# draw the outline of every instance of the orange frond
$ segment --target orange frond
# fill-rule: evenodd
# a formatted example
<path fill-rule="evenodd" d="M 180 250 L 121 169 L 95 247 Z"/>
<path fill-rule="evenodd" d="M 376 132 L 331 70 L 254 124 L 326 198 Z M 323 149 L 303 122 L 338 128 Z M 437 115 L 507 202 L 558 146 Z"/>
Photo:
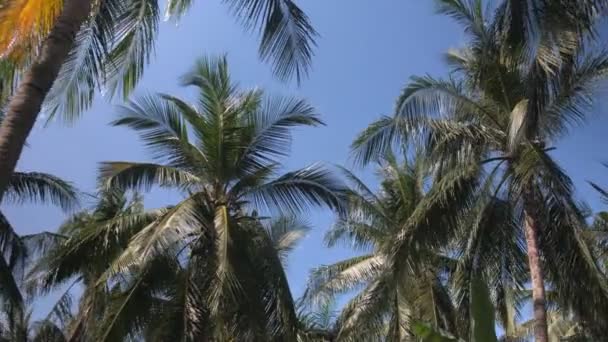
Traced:
<path fill-rule="evenodd" d="M 37 46 L 47 35 L 61 11 L 63 4 L 63 0 L 4 0 L 0 6 L 0 55 L 8 55 L 13 50 L 23 46 Z"/>

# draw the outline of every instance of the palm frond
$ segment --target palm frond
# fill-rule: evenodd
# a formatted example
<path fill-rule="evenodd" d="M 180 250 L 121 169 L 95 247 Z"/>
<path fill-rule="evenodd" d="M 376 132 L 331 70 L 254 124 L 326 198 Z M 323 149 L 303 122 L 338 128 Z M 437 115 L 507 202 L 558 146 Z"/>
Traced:
<path fill-rule="evenodd" d="M 408 121 L 400 117 L 394 117 L 384 116 L 373 123 L 357 136 L 351 145 L 351 150 L 353 151 L 355 162 L 361 165 L 366 165 L 373 161 L 381 159 L 384 154 L 396 145 L 405 145 L 407 141 L 405 137 L 401 132 L 407 132 L 409 128 Z"/>
<path fill-rule="evenodd" d="M 99 341 L 110 341 L 136 339 L 150 320 L 150 316 L 154 314 L 162 303 L 162 299 L 155 296 L 155 292 L 162 290 L 165 286 L 173 281 L 174 273 L 180 268 L 173 257 L 166 257 L 160 256 L 145 265 L 146 267 L 135 274 L 131 275 L 129 281 L 123 284 L 124 288 L 116 288 L 110 295 L 110 302 L 97 332 Z M 160 273 L 164 277 L 158 277 Z"/>
<path fill-rule="evenodd" d="M 72 230 L 68 238 L 59 238 L 63 241 L 54 244 L 50 249 L 33 267 L 30 271 L 29 280 L 29 287 L 34 288 L 41 293 L 45 293 L 71 279 L 82 277 L 85 282 L 94 282 L 99 275 L 105 271 L 110 263 L 123 252 L 131 238 L 164 214 L 165 210 L 145 212 L 119 212 L 109 218 L 94 219 L 90 217 L 86 220 L 77 223 L 77 227 Z"/>
<path fill-rule="evenodd" d="M 325 302 L 333 298 L 338 294 L 346 293 L 352 290 L 362 286 L 376 278 L 386 267 L 386 258 L 382 256 L 368 255 L 364 255 L 345 260 L 331 265 L 318 267 L 314 269 L 310 272 L 309 279 L 306 291 L 303 297 L 306 302 L 313 305 Z"/>
<path fill-rule="evenodd" d="M 105 73 L 108 78 L 106 85 L 107 89 L 111 95 L 120 94 L 123 98 L 127 98 L 143 74 L 145 66 L 149 62 L 153 52 L 153 46 L 156 39 L 160 14 L 158 2 L 153 0 L 126 0 L 120 7 L 121 11 L 114 22 L 114 31 L 116 36 L 108 54 L 105 65 Z"/>
<path fill-rule="evenodd" d="M 237 104 L 239 95 L 236 87 L 231 80 L 227 57 L 225 56 L 205 56 L 200 58 L 195 61 L 194 65 L 188 72 L 181 76 L 180 81 L 181 85 L 186 86 L 193 86 L 199 89 L 199 104 L 202 110 L 198 110 L 206 116 L 215 117 L 219 116 L 220 118 L 225 115 L 228 108 Z M 196 125 L 192 125 L 196 128 L 201 129 Z M 206 119 L 211 121 L 211 118 Z M 209 125 L 213 126 L 210 122 Z"/>
<path fill-rule="evenodd" d="M 379 199 L 369 187 L 359 178 L 350 170 L 342 166 L 336 165 L 337 169 L 342 173 L 345 178 L 350 184 L 354 191 L 355 191 L 359 194 L 364 198 L 374 201 L 379 202 Z"/>
<path fill-rule="evenodd" d="M 68 342 L 68 341 L 62 329 L 51 322 L 45 321 L 36 324 L 34 328 L 35 332 L 34 333 L 33 342 Z"/>
<path fill-rule="evenodd" d="M 198 205 L 199 196 L 193 195 L 163 212 L 132 236 L 125 248 L 111 262 L 110 266 L 105 270 L 103 275 L 97 279 L 98 284 L 104 283 L 121 274 L 127 274 L 131 271 L 140 269 L 157 255 L 166 253 L 168 249 L 175 248 L 178 244 L 182 246 L 188 243 L 187 239 L 191 234 L 210 224 L 205 218 L 205 214 Z"/>
<path fill-rule="evenodd" d="M 282 262 L 285 268 L 289 254 L 306 235 L 311 229 L 310 224 L 304 220 L 293 216 L 284 216 L 271 220 L 266 226 L 266 230 Z"/>
<path fill-rule="evenodd" d="M 6 195 L 7 200 L 17 203 L 29 202 L 44 203 L 49 202 L 60 207 L 64 210 L 70 210 L 78 206 L 78 193 L 72 184 L 52 175 L 43 173 L 33 172 L 15 172 L 8 183 Z"/>
<path fill-rule="evenodd" d="M 370 341 L 382 341 L 385 336 L 385 315 L 387 310 L 391 307 L 390 298 L 390 292 L 386 289 L 387 284 L 385 279 L 381 278 L 371 283 L 360 293 L 348 302 L 337 319 L 338 335 L 337 340 L 352 342 L 362 339 Z"/>
<path fill-rule="evenodd" d="M 127 105 L 120 107 L 119 118 L 111 123 L 115 126 L 126 126 L 137 132 L 154 158 L 158 160 L 165 161 L 172 166 L 191 169 L 204 165 L 206 157 L 197 147 L 190 142 L 188 134 L 188 127 L 183 118 L 184 114 L 176 104 L 161 97 L 149 95 L 132 98 Z"/>
<path fill-rule="evenodd" d="M 453 18 L 462 25 L 463 25 L 466 32 L 481 37 L 487 34 L 485 24 L 483 2 L 480 0 L 436 0 L 438 12 L 449 16 Z"/>
<path fill-rule="evenodd" d="M 253 323 L 261 318 L 266 330 L 267 337 L 286 340 L 295 340 L 296 332 L 299 326 L 294 300 L 293 300 L 281 258 L 281 254 L 274 245 L 272 238 L 257 225 L 247 225 L 247 231 L 242 230 L 237 234 L 241 237 L 235 240 L 237 248 L 247 250 L 246 258 L 250 260 L 251 278 L 245 276 L 244 279 L 251 279 L 254 283 L 247 284 L 243 282 L 243 288 L 259 287 L 255 292 L 260 306 L 258 310 L 252 310 L 251 314 L 255 315 L 255 311 L 261 310 L 251 321 Z M 240 261 L 234 263 L 236 268 L 240 263 L 247 264 Z M 240 270 L 239 274 L 246 274 Z"/>
<path fill-rule="evenodd" d="M 608 202 L 608 191 L 599 185 L 593 182 L 589 182 L 589 183 L 594 190 L 599 193 L 602 198 L 602 199 L 604 202 Z"/>
<path fill-rule="evenodd" d="M 478 165 L 471 165 L 451 170 L 435 181 L 433 186 L 406 222 L 394 242 L 393 251 L 396 260 L 405 260 L 399 256 L 399 250 L 407 254 L 409 249 L 405 246 L 410 243 L 421 244 L 430 247 L 434 246 L 438 247 L 443 245 L 458 232 L 458 218 L 460 213 L 470 207 L 474 192 L 477 188 L 477 178 L 479 170 Z"/>
<path fill-rule="evenodd" d="M 298 82 L 307 75 L 310 69 L 311 60 L 314 54 L 315 40 L 317 33 L 312 26 L 308 17 L 292 0 L 226 0 L 233 12 L 248 29 L 261 30 L 261 39 L 259 52 L 262 59 L 272 62 L 274 72 L 280 79 L 287 79 L 294 76 Z"/>
<path fill-rule="evenodd" d="M 19 238 L 4 215 L 0 212 L 0 228 L 2 232 L 0 241 L 2 249 L 0 255 L 0 295 L 3 301 L 8 304 L 10 309 L 16 311 L 23 312 L 25 304 L 21 289 L 9 262 L 14 259 L 22 259 L 27 257 L 27 252 L 20 242 Z"/>
<path fill-rule="evenodd" d="M 344 186 L 336 179 L 335 179 L 330 171 L 318 165 L 313 165 L 297 171 L 290 172 L 274 180 L 260 186 L 251 189 L 245 196 L 252 198 L 253 202 L 269 209 L 287 210 L 295 213 L 300 212 L 307 208 L 311 205 L 320 206 L 324 205 L 335 210 L 344 210 Z"/>
<path fill-rule="evenodd" d="M 187 11 L 192 5 L 193 1 L 191 0 L 169 0 L 167 3 L 165 13 L 165 20 L 173 19 L 174 20 L 179 20 Z"/>
<path fill-rule="evenodd" d="M 563 67 L 553 78 L 556 90 L 552 101 L 547 104 L 545 110 L 546 114 L 540 118 L 543 132 L 548 138 L 558 137 L 568 131 L 568 129 L 581 123 L 588 117 L 588 113 L 592 110 L 595 102 L 593 96 L 597 94 L 599 88 L 608 75 L 608 55 L 605 51 L 590 55 L 580 56 L 581 60 L 576 62 L 573 69 Z"/>
<path fill-rule="evenodd" d="M 100 88 L 105 79 L 105 73 L 104 66 L 109 49 L 114 37 L 114 24 L 121 14 L 123 8 L 121 2 L 116 0 L 101 1 L 94 9 L 91 18 L 85 23 L 76 36 L 74 45 L 68 56 L 64 62 L 52 87 L 45 99 L 44 110 L 48 115 L 47 123 L 59 114 L 60 118 L 71 123 L 92 105 L 96 89 Z"/>
<path fill-rule="evenodd" d="M 186 171 L 174 167 L 148 163 L 118 162 L 105 162 L 100 165 L 99 177 L 103 184 L 108 187 L 117 187 L 121 189 L 142 189 L 148 191 L 154 184 L 163 187 L 180 187 L 186 189 L 193 187 L 200 181 L 198 177 Z"/>
<path fill-rule="evenodd" d="M 9 55 L 12 53 L 21 53 L 28 47 L 38 47 L 42 42 L 50 31 L 56 19 L 59 15 L 62 9 L 62 1 L 26 0 L 16 0 L 14 1 L 6 1 L 0 9 L 0 53 L 4 55 Z"/>
<path fill-rule="evenodd" d="M 215 273 L 216 283 L 212 290 L 210 297 L 210 307 L 212 315 L 217 316 L 221 315 L 220 311 L 224 301 L 232 301 L 237 296 L 237 292 L 241 290 L 239 281 L 235 276 L 229 255 L 232 244 L 232 236 L 234 227 L 231 227 L 232 223 L 229 217 L 228 208 L 225 206 L 218 206 L 215 211 L 214 224 L 214 229 L 217 235 L 216 246 L 216 275 Z"/>
<path fill-rule="evenodd" d="M 237 167 L 245 172 L 250 172 L 251 169 L 256 170 L 269 164 L 278 162 L 277 157 L 283 157 L 287 155 L 291 141 L 291 130 L 296 127 L 303 126 L 317 126 L 323 124 L 314 108 L 302 100 L 290 98 L 269 98 L 257 111 L 254 115 L 249 115 L 247 125 L 252 131 L 251 138 L 247 139 L 245 148 L 242 152 Z"/>
<path fill-rule="evenodd" d="M 327 247 L 333 247 L 341 243 L 344 245 L 360 250 L 367 250 L 371 247 L 376 247 L 383 243 L 388 233 L 381 228 L 374 225 L 381 223 L 377 221 L 368 223 L 357 220 L 341 219 L 336 222 L 326 234 L 324 240 Z"/>

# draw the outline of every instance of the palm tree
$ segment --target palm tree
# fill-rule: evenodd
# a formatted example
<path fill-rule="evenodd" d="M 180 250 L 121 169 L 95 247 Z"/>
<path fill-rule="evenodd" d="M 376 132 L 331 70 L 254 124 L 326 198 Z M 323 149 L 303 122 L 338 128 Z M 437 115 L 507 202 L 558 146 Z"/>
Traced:
<path fill-rule="evenodd" d="M 102 191 L 96 196 L 97 200 L 93 207 L 74 214 L 59 227 L 57 234 L 59 238 L 44 247 L 44 252 L 28 273 L 28 288 L 33 294 L 42 295 L 54 290 L 63 289 L 63 293 L 59 297 L 49 314 L 43 321 L 60 329 L 69 341 L 81 340 L 90 331 L 95 330 L 109 301 L 109 293 L 111 289 L 96 287 L 96 281 L 119 254 L 123 252 L 130 239 L 164 213 L 165 209 L 144 211 L 143 199 L 136 194 L 130 198 L 123 192 L 111 189 L 106 191 Z M 72 313 L 73 289 L 80 286 L 84 293 L 79 301 L 78 312 Z"/>
<path fill-rule="evenodd" d="M 33 259 L 41 250 L 44 245 L 56 237 L 51 233 L 42 233 L 20 236 L 16 231 L 6 216 L 0 211 L 0 302 L 2 306 L 0 322 L 0 336 L 12 341 L 20 341 L 29 337 L 29 315 L 26 309 L 26 297 L 23 291 L 24 274 L 28 270 Z M 67 212 L 78 205 L 78 192 L 71 184 L 53 175 L 36 172 L 15 172 L 11 177 L 3 203 L 9 203 L 20 204 L 30 202 L 45 204 L 49 203 L 59 206 Z"/>
<path fill-rule="evenodd" d="M 485 13 L 468 6 L 450 6 L 454 2 L 444 1 L 443 11 L 458 19 L 471 36 L 470 44 L 466 49 L 450 52 L 446 58 L 454 70 L 449 81 L 438 80 L 429 76 L 414 78 L 399 97 L 395 117 L 383 117 L 361 134 L 355 144 L 361 163 L 370 162 L 389 146 L 418 138 L 439 172 L 460 170 L 466 180 L 475 179 L 489 199 L 499 194 L 509 201 L 514 222 L 523 221 L 532 286 L 536 332 L 536 341 L 547 342 L 545 278 L 549 279 L 559 294 L 561 304 L 574 309 L 600 336 L 606 327 L 602 319 L 608 300 L 608 288 L 587 247 L 581 240 L 581 231 L 585 225 L 584 218 L 573 196 L 573 184 L 549 153 L 555 147 L 547 147 L 566 133 L 570 127 L 584 119 L 593 103 L 592 98 L 595 85 L 604 78 L 608 69 L 608 56 L 579 45 L 572 58 L 562 59 L 554 72 L 548 72 L 536 62 L 523 64 L 516 58 L 503 58 L 505 49 L 495 37 L 500 32 L 497 18 L 486 18 Z"/>
<path fill-rule="evenodd" d="M 13 226 L 5 215 L 0 212 L 0 333 L 0 341 L 17 341 L 21 342 L 36 341 L 60 341 L 57 327 L 49 322 L 32 322 L 28 306 L 29 298 L 25 284 L 25 274 L 30 268 L 32 263 L 45 249 L 50 244 L 58 238 L 56 234 L 45 232 L 21 236 L 17 234 Z M 6 194 L 2 203 L 22 204 L 29 202 L 43 204 L 53 204 L 66 211 L 74 209 L 78 204 L 78 192 L 70 183 L 50 174 L 35 172 L 15 172 L 9 181 Z"/>
<path fill-rule="evenodd" d="M 19 236 L 13 226 L 5 215 L 0 211 L 0 261 L 0 281 L 2 289 L 0 293 L 2 300 L 20 309 L 24 304 L 18 279 L 22 279 L 23 275 L 28 266 L 32 251 L 28 245 L 33 241 L 37 241 L 46 234 L 38 234 Z M 75 208 L 78 204 L 78 192 L 71 184 L 59 178 L 49 174 L 34 172 L 16 172 L 12 176 L 7 189 L 7 195 L 4 199 L 3 204 L 11 203 L 18 204 L 29 202 L 45 204 L 52 203 L 67 211 Z"/>
<path fill-rule="evenodd" d="M 67 341 L 84 340 L 98 340 L 99 336 L 108 333 L 106 340 L 122 340 L 130 336 L 138 336 L 153 341 L 176 340 L 184 331 L 179 329 L 177 318 L 183 298 L 176 294 L 185 292 L 188 286 L 186 269 L 180 264 L 160 256 L 153 262 L 156 266 L 154 273 L 147 273 L 146 286 L 139 285 L 136 292 L 129 297 L 128 306 L 116 309 L 125 304 L 125 297 L 131 289 L 128 285 L 123 290 L 115 285 L 98 288 L 97 281 L 117 257 L 123 253 L 131 239 L 165 213 L 168 209 L 144 211 L 140 196 L 134 195 L 130 201 L 123 192 L 112 190 L 100 193 L 99 200 L 92 209 L 75 214 L 60 227 L 59 232 L 64 239 L 52 245 L 30 273 L 30 286 L 43 293 L 56 289 L 63 284 L 70 284 L 61 296 L 47 318 L 43 321 L 63 332 Z M 288 254 L 309 229 L 307 223 L 294 218 L 284 217 L 272 220 L 260 219 L 265 222 L 261 231 L 266 242 L 271 243 L 275 259 L 284 264 Z M 73 289 L 78 283 L 84 288 L 76 313 L 72 312 Z M 122 323 L 109 327 L 109 321 L 115 317 L 116 311 L 120 311 Z M 123 279 L 122 285 L 128 284 L 133 279 Z"/>
<path fill-rule="evenodd" d="M 424 208 L 426 196 L 434 196 L 434 191 L 427 192 L 424 188 L 426 177 L 422 158 L 400 163 L 389 152 L 380 163 L 381 189 L 376 195 L 349 171 L 342 169 L 354 189 L 349 192 L 349 205 L 346 216 L 340 218 L 328 233 L 326 239 L 328 246 L 343 242 L 364 252 L 365 254 L 313 270 L 305 296 L 306 302 L 314 304 L 357 289 L 362 289 L 345 307 L 337 320 L 336 341 L 374 341 L 378 340 L 401 341 L 412 336 L 415 322 L 430 322 L 434 328 L 450 331 L 458 337 L 461 332 L 457 318 L 457 309 L 454 305 L 445 279 L 454 269 L 456 262 L 437 249 L 412 247 L 407 254 L 395 255 L 394 243 L 407 227 L 406 223 L 419 214 L 421 210 L 432 212 L 429 208 Z M 443 223 L 449 225 L 457 223 L 446 219 L 432 222 L 428 230 L 439 229 Z M 430 214 L 425 217 L 433 221 Z"/>
<path fill-rule="evenodd" d="M 71 118 L 91 106 L 96 86 L 102 87 L 111 95 L 119 92 L 126 98 L 143 74 L 144 67 L 150 59 L 157 32 L 160 15 L 158 0 L 51 0 L 47 1 L 29 0 L 6 0 L 0 7 L 0 54 L 4 56 L 0 70 L 1 92 L 11 95 L 5 120 L 0 128 L 0 200 L 5 192 L 8 180 L 15 168 L 26 140 L 43 106 L 53 115 L 58 112 Z M 295 74 L 299 81 L 309 70 L 316 34 L 305 13 L 291 0 L 228 0 L 227 4 L 246 27 L 260 30 L 262 36 L 259 51 L 262 59 L 272 61 L 274 73 L 284 80 Z M 192 0 L 169 0 L 167 10 L 168 17 L 179 17 L 188 9 Z"/>
<path fill-rule="evenodd" d="M 265 98 L 260 90 L 242 91 L 231 82 L 226 58 L 211 59 L 203 58 L 181 79 L 184 85 L 194 86 L 198 91 L 197 103 L 193 105 L 171 95 L 142 96 L 129 102 L 113 125 L 129 127 L 137 132 L 159 163 L 106 162 L 101 165 L 101 183 L 108 188 L 149 190 L 153 185 L 180 190 L 186 197 L 132 237 L 126 247 L 96 282 L 99 287 L 114 283 L 115 298 L 95 340 L 114 340 L 126 333 L 156 334 L 169 333 L 160 340 L 225 340 L 229 338 L 295 340 L 298 325 L 296 313 L 281 262 L 280 254 L 257 212 L 301 212 L 311 205 L 323 205 L 336 210 L 342 209 L 342 185 L 326 170 L 317 164 L 275 177 L 280 167 L 279 158 L 287 153 L 291 127 L 321 125 L 320 120 L 312 107 L 300 100 L 285 98 Z M 136 308 L 148 308 L 147 312 L 160 312 L 157 324 L 147 325 L 147 320 L 131 312 Z M 160 297 L 149 297 L 151 287 L 165 289 Z M 166 279 L 180 280 L 165 284 Z M 160 328 L 155 330 L 145 329 L 151 326 Z"/>

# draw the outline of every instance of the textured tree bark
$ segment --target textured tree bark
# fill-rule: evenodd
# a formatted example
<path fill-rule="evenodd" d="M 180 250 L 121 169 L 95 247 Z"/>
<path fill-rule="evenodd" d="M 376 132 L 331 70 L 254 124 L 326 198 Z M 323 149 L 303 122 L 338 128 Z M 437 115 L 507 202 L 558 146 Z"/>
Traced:
<path fill-rule="evenodd" d="M 535 342 L 548 342 L 548 328 L 547 323 L 546 300 L 543 269 L 540 257 L 538 237 L 539 233 L 538 225 L 534 217 L 535 208 L 533 199 L 528 195 L 524 199 L 525 203 L 524 218 L 524 226 L 527 248 L 528 259 L 532 283 L 533 312 L 534 314 L 534 330 Z"/>
<path fill-rule="evenodd" d="M 44 42 L 40 53 L 30 68 L 24 76 L 19 86 L 8 105 L 6 115 L 0 127 L 0 201 L 1 201 L 7 186 L 8 181 L 12 174 L 20 157 L 25 142 L 35 123 L 45 98 L 57 77 L 60 69 L 74 44 L 75 37 L 81 26 L 90 15 L 92 0 L 65 0 L 62 12 L 57 19 L 55 25 Z"/>

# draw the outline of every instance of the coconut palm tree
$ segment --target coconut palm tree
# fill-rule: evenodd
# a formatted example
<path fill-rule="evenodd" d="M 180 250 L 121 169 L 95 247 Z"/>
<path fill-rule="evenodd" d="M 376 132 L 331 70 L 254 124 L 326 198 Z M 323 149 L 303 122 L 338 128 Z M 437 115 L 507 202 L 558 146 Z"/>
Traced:
<path fill-rule="evenodd" d="M 106 340 L 123 340 L 129 337 L 141 337 L 153 341 L 175 340 L 184 332 L 176 319 L 180 312 L 180 305 L 184 305 L 177 293 L 184 293 L 188 286 L 185 267 L 163 255 L 153 262 L 156 266 L 154 273 L 147 273 L 146 286 L 138 286 L 135 295 L 131 294 L 128 307 L 117 309 L 118 305 L 123 304 L 131 279 L 122 279 L 123 290 L 115 283 L 102 288 L 97 286 L 98 279 L 124 250 L 134 236 L 163 215 L 168 209 L 144 211 L 140 195 L 129 200 L 123 192 L 113 190 L 100 193 L 99 200 L 93 208 L 74 215 L 60 227 L 59 233 L 66 238 L 50 247 L 30 274 L 30 285 L 42 294 L 58 288 L 64 284 L 69 284 L 44 322 L 47 322 L 64 333 L 67 341 L 98 340 L 100 335 L 108 333 Z M 294 218 L 283 217 L 275 220 L 264 220 L 263 237 L 272 244 L 276 258 L 285 262 L 288 253 L 306 233 L 309 228 L 306 223 Z M 72 313 L 73 289 L 78 283 L 83 289 L 77 311 Z M 119 316 L 123 322 L 119 324 L 114 323 L 109 333 L 105 331 L 117 310 L 127 316 Z"/>
<path fill-rule="evenodd" d="M 116 284 L 117 298 L 96 340 L 113 340 L 113 334 L 123 331 L 154 333 L 143 328 L 145 321 L 127 311 L 136 307 L 149 286 L 161 286 L 164 279 L 178 278 L 180 287 L 160 297 L 160 302 L 149 300 L 147 305 L 158 305 L 162 326 L 156 333 L 169 332 L 165 339 L 208 340 L 236 338 L 294 340 L 297 333 L 297 316 L 281 263 L 280 253 L 264 228 L 264 221 L 257 212 L 300 212 L 311 206 L 326 206 L 337 211 L 342 208 L 342 185 L 321 165 L 314 165 L 276 177 L 280 167 L 279 158 L 286 154 L 290 140 L 290 129 L 299 126 L 316 126 L 322 123 L 313 108 L 303 101 L 289 98 L 266 98 L 261 90 L 243 91 L 231 82 L 226 58 L 201 58 L 182 80 L 183 84 L 195 87 L 199 93 L 194 105 L 171 95 L 161 94 L 137 97 L 121 108 L 120 116 L 113 125 L 129 127 L 138 133 L 158 163 L 104 162 L 101 166 L 101 183 L 108 188 L 149 190 L 153 185 L 179 190 L 186 198 L 170 208 L 152 223 L 132 237 L 126 247 L 97 281 L 97 285 Z M 159 274 L 167 277 L 149 279 Z M 126 324 L 135 324 L 124 330 Z"/>
<path fill-rule="evenodd" d="M 53 234 L 44 233 L 20 236 L 16 231 L 6 216 L 0 211 L 0 282 L 1 286 L 0 297 L 1 301 L 15 310 L 25 314 L 24 299 L 21 288 L 21 283 L 25 272 L 29 266 L 30 261 L 37 249 L 35 245 L 41 243 L 40 240 Z M 67 211 L 71 210 L 78 205 L 78 192 L 70 183 L 52 175 L 38 172 L 15 172 L 8 184 L 6 195 L 2 203 L 22 204 L 27 202 L 56 205 Z"/>
<path fill-rule="evenodd" d="M 117 255 L 123 251 L 131 238 L 163 213 L 164 209 L 144 211 L 142 198 L 136 194 L 130 198 L 123 192 L 112 189 L 98 193 L 96 203 L 90 208 L 74 214 L 59 227 L 57 234 L 58 238 L 43 248 L 44 252 L 28 273 L 28 284 L 29 292 L 40 296 L 59 289 L 63 291 L 43 322 L 59 328 L 65 335 L 66 340 L 71 341 L 81 340 L 97 327 L 109 302 L 109 288 L 97 287 L 96 282 Z M 72 309 L 74 300 L 74 288 L 82 288 L 83 294 L 78 304 L 78 309 L 75 314 Z"/>
<path fill-rule="evenodd" d="M 0 200 L 5 192 L 8 180 L 16 165 L 26 140 L 43 106 L 52 115 L 58 112 L 71 118 L 91 106 L 96 87 L 102 87 L 110 96 L 117 93 L 127 97 L 142 75 L 144 67 L 150 59 L 157 33 L 160 12 L 158 0 L 6 0 L 0 6 L 0 53 L 3 57 L 0 77 L 2 93 L 12 94 L 7 106 L 7 116 L 0 128 Z M 247 28 L 260 29 L 261 37 L 259 52 L 261 59 L 272 62 L 275 74 L 284 80 L 294 75 L 299 81 L 309 70 L 316 34 L 305 13 L 291 0 L 226 0 L 233 13 Z M 166 14 L 170 18 L 178 18 L 194 3 L 189 0 L 169 0 Z"/>
<path fill-rule="evenodd" d="M 374 193 L 349 171 L 343 169 L 345 176 L 350 180 L 353 190 L 349 192 L 349 205 L 346 216 L 340 218 L 328 233 L 326 239 L 328 246 L 343 242 L 364 252 L 364 254 L 330 265 L 320 267 L 312 271 L 305 299 L 314 304 L 354 290 L 361 289 L 353 299 L 347 304 L 338 318 L 336 341 L 378 340 L 399 341 L 412 337 L 415 322 L 429 322 L 436 328 L 459 334 L 457 315 L 445 278 L 455 266 L 455 261 L 444 255 L 438 249 L 413 248 L 406 254 L 395 257 L 394 242 L 407 226 L 407 221 L 417 214 L 427 193 L 424 188 L 426 176 L 421 158 L 400 164 L 390 152 L 380 163 L 381 187 L 379 193 Z M 447 220 L 433 222 L 433 224 L 455 224 Z"/>
<path fill-rule="evenodd" d="M 420 322 L 429 323 L 431 328 L 449 332 L 451 336 L 468 340 L 473 338 L 472 314 L 471 305 L 473 286 L 481 281 L 492 295 L 492 303 L 483 314 L 487 319 L 495 310 L 498 323 L 508 330 L 517 317 L 523 300 L 513 289 L 522 289 L 527 277 L 523 239 L 510 219 L 508 203 L 495 198 L 486 200 L 493 206 L 473 207 L 460 202 L 460 197 L 438 198 L 450 183 L 450 177 L 436 178 L 435 185 L 430 184 L 423 157 L 419 156 L 415 161 L 400 165 L 390 153 L 384 155 L 381 164 L 381 191 L 376 195 L 351 173 L 345 170 L 345 174 L 355 189 L 351 194 L 348 215 L 338 221 L 326 237 L 330 246 L 342 241 L 367 253 L 329 266 L 319 267 L 312 274 L 306 298 L 313 302 L 364 287 L 363 291 L 349 303 L 338 321 L 338 340 L 356 340 L 364 336 L 369 339 L 386 338 L 397 341 L 413 334 Z M 396 275 L 396 279 L 372 294 L 368 293 L 371 286 L 384 277 L 391 279 Z M 413 240 L 406 245 L 395 244 L 403 234 L 413 234 Z M 396 291 L 399 301 L 390 302 Z M 392 319 L 401 314 L 399 325 Z M 493 330 L 495 322 L 493 317 L 489 325 Z M 436 244 L 437 236 L 445 242 Z M 499 231 L 491 231 L 495 227 L 501 227 Z M 481 198 L 474 203 L 483 203 Z"/>
<path fill-rule="evenodd" d="M 30 299 L 25 286 L 25 274 L 30 268 L 33 261 L 44 251 L 46 246 L 59 238 L 56 234 L 46 232 L 20 236 L 4 214 L 0 211 L 0 337 L 0 341 L 17 341 L 22 342 L 47 340 L 60 342 L 57 327 L 50 323 L 32 321 L 28 305 Z M 67 212 L 78 206 L 79 198 L 78 191 L 68 182 L 49 174 L 37 172 L 14 172 L 8 184 L 6 195 L 3 200 L 2 204 L 21 204 L 25 203 L 50 204 L 56 205 Z"/>
<path fill-rule="evenodd" d="M 457 18 L 471 36 L 467 49 L 449 52 L 447 59 L 454 70 L 449 80 L 439 80 L 429 76 L 414 78 L 399 97 L 395 116 L 381 118 L 361 134 L 355 143 L 360 162 L 366 163 L 375 158 L 390 145 L 418 138 L 430 159 L 435 161 L 433 167 L 442 172 L 458 170 L 484 184 L 488 196 L 500 194 L 509 201 L 514 221 L 521 220 L 525 234 L 532 285 L 537 341 L 547 342 L 545 277 L 558 292 L 562 305 L 574 308 L 578 315 L 592 325 L 599 337 L 606 327 L 602 319 L 608 298 L 608 287 L 586 245 L 581 241 L 581 231 L 585 225 L 584 218 L 574 198 L 572 182 L 550 155 L 554 143 L 574 125 L 585 119 L 591 108 L 594 86 L 603 80 L 608 70 L 608 56 L 580 45 L 573 57 L 560 61 L 558 70 L 548 73 L 536 63 L 521 64 L 518 59 L 502 58 L 500 39 L 495 39 L 499 25 L 495 18 L 487 18 L 484 12 L 454 6 L 445 12 Z"/>

